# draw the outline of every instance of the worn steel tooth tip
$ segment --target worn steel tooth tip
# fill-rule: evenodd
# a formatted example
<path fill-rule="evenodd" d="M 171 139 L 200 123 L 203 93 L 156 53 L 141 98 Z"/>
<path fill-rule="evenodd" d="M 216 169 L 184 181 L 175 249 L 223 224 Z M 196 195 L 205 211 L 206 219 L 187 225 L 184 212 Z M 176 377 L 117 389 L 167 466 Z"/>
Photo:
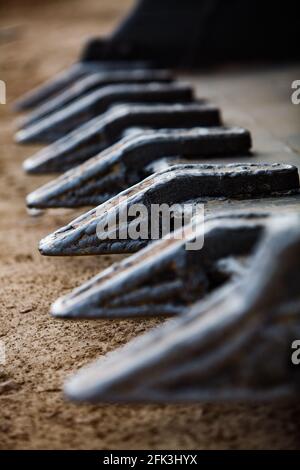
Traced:
<path fill-rule="evenodd" d="M 132 185 L 140 181 L 152 172 L 149 165 L 163 156 L 179 155 L 183 158 L 192 158 L 200 160 L 205 157 L 230 156 L 237 154 L 246 155 L 249 150 L 250 138 L 248 131 L 238 128 L 220 128 L 167 129 L 161 129 L 157 131 L 145 131 L 126 137 L 101 153 L 33 192 L 27 198 L 28 207 L 44 208 L 49 207 L 77 207 L 97 205 L 112 197 Z M 32 165 L 32 161 L 28 160 L 27 165 Z M 255 165 L 251 170 L 260 169 Z M 278 169 L 274 170 L 278 174 Z"/>
<path fill-rule="evenodd" d="M 241 274 L 243 267 L 238 262 L 234 263 L 231 257 L 248 255 L 258 240 L 267 222 L 267 215 L 259 213 L 243 213 L 216 217 L 205 222 L 191 223 L 185 230 L 184 234 L 179 229 L 172 239 L 166 238 L 151 244 L 137 253 L 105 270 L 69 294 L 58 299 L 51 307 L 51 314 L 56 317 L 105 318 L 161 315 L 165 316 L 182 314 L 193 302 L 208 295 L 213 289 L 229 279 Z"/>
<path fill-rule="evenodd" d="M 239 199 L 270 198 L 277 195 L 277 201 L 282 196 L 288 195 L 290 191 L 299 191 L 299 178 L 297 168 L 291 165 L 277 164 L 231 164 L 225 165 L 191 164 L 178 164 L 165 171 L 152 175 L 141 182 L 131 187 L 88 212 L 42 241 L 40 248 L 43 255 L 75 255 L 132 252 L 137 251 L 146 245 L 151 239 L 151 208 L 153 204 L 166 204 L 170 207 L 174 204 L 182 204 L 190 202 L 205 202 L 207 207 L 210 201 L 216 201 L 222 197 L 230 200 Z M 127 236 L 129 225 L 127 217 L 130 207 L 136 207 L 135 204 L 143 205 L 144 209 L 143 217 L 147 220 L 148 236 L 132 238 Z M 120 225 L 116 222 L 121 219 Z M 28 204 L 33 204 L 29 199 Z"/>
<path fill-rule="evenodd" d="M 56 237 L 53 235 L 55 234 L 49 234 L 49 235 L 42 239 L 39 244 L 39 250 L 42 255 L 48 255 L 48 247 L 51 246 L 51 252 L 52 256 L 59 255 L 55 249 L 56 247 Z"/>
<path fill-rule="evenodd" d="M 195 304 L 189 312 L 137 338 L 81 370 L 66 382 L 64 390 L 67 397 L 77 401 L 106 402 L 177 402 L 267 400 L 297 397 L 299 393 L 299 374 L 293 373 L 290 363 L 291 343 L 300 333 L 299 259 L 300 255 L 300 230 L 299 217 L 285 217 L 281 215 L 268 229 L 242 279 L 218 290 L 205 300 Z"/>
<path fill-rule="evenodd" d="M 154 83 L 143 84 L 122 84 L 106 86 L 91 92 L 60 110 L 17 132 L 15 138 L 18 143 L 35 143 L 52 142 L 62 137 L 67 133 L 96 116 L 105 112 L 111 105 L 119 103 L 133 103 L 138 102 L 142 103 L 169 102 L 191 102 L 193 99 L 193 89 L 189 86 L 184 84 Z"/>
<path fill-rule="evenodd" d="M 44 117 L 60 110 L 67 105 L 77 100 L 90 92 L 105 86 L 116 84 L 145 83 L 154 82 L 169 83 L 173 81 L 170 72 L 163 70 L 154 70 L 148 69 L 134 70 L 112 71 L 104 71 L 91 74 L 78 79 L 78 80 L 56 96 L 48 100 L 37 108 L 21 122 L 20 128 L 25 128 Z"/>
<path fill-rule="evenodd" d="M 127 129 L 133 126 L 149 127 L 153 129 L 176 128 L 189 128 L 201 126 L 207 127 L 221 125 L 221 119 L 219 109 L 213 106 L 199 103 L 188 103 L 186 104 L 134 104 L 116 105 L 110 108 L 106 113 L 87 122 L 57 141 L 26 160 L 23 165 L 26 172 L 33 173 L 63 172 L 81 163 L 121 139 Z M 123 146 L 126 141 L 121 141 L 116 147 Z"/>
<path fill-rule="evenodd" d="M 34 108 L 42 104 L 46 101 L 74 84 L 78 80 L 86 76 L 94 73 L 108 71 L 120 71 L 131 70 L 135 68 L 140 69 L 147 68 L 147 64 L 143 62 L 130 62 L 122 61 L 108 62 L 110 61 L 102 62 L 93 62 L 83 61 L 74 64 L 69 68 L 58 74 L 53 78 L 49 80 L 44 84 L 27 93 L 15 102 L 13 107 L 15 111 L 23 111 Z"/>

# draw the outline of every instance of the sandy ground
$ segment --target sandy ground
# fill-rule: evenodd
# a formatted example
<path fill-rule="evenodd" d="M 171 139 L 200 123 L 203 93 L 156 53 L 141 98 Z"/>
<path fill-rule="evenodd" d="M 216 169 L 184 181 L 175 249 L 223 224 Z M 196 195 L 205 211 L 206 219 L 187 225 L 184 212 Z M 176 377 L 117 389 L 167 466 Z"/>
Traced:
<path fill-rule="evenodd" d="M 21 167 L 21 161 L 35 151 L 34 147 L 18 147 L 12 143 L 16 117 L 10 111 L 11 102 L 24 92 L 73 62 L 84 40 L 91 35 L 108 32 L 130 1 L 112 0 L 12 1 L 0 8 L 1 27 L 0 42 L 0 78 L 7 83 L 8 104 L 0 106 L 1 151 L 0 156 L 0 276 L 1 280 L 0 337 L 6 348 L 6 364 L 0 367 L 0 449 L 170 449 L 253 448 L 292 449 L 300 447 L 300 407 L 294 404 L 242 405 L 205 405 L 80 406 L 64 401 L 61 390 L 64 377 L 84 364 L 126 342 L 131 338 L 152 326 L 158 320 L 114 321 L 60 321 L 49 317 L 49 305 L 54 300 L 110 264 L 116 257 L 96 257 L 51 259 L 40 256 L 37 249 L 39 239 L 71 219 L 75 214 L 61 212 L 32 219 L 25 211 L 24 196 L 49 178 L 24 176 Z M 201 93 L 210 95 L 228 110 L 227 118 L 256 131 L 256 143 L 270 154 L 274 151 L 283 156 L 287 143 L 300 150 L 292 110 L 283 109 L 271 98 L 270 91 L 251 95 L 251 83 L 262 76 L 248 74 L 234 78 L 230 75 L 223 80 L 205 75 L 194 81 Z M 263 128 L 266 107 L 260 106 L 263 99 L 281 119 L 280 135 L 276 135 L 273 124 Z M 280 96 L 286 75 L 280 72 L 275 81 Z M 238 100 L 233 98 L 238 83 L 245 92 Z M 270 77 L 264 74 L 261 79 L 267 90 Z M 287 115 L 292 126 L 286 130 Z M 291 159 L 298 158 L 289 148 Z"/>

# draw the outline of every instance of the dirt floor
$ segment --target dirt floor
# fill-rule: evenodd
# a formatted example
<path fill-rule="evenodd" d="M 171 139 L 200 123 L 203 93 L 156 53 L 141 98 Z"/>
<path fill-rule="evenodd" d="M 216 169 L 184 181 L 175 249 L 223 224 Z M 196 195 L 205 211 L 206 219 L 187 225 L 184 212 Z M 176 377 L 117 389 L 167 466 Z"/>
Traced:
<path fill-rule="evenodd" d="M 63 381 L 66 375 L 99 356 L 115 348 L 152 326 L 158 320 L 108 321 L 62 321 L 49 318 L 49 306 L 57 297 L 83 282 L 118 258 L 110 256 L 54 259 L 41 257 L 36 246 L 42 237 L 69 221 L 75 213 L 66 212 L 50 213 L 38 218 L 31 218 L 25 211 L 24 196 L 50 178 L 25 176 L 21 167 L 22 160 L 37 150 L 33 147 L 17 147 L 12 141 L 17 118 L 11 113 L 10 107 L 14 99 L 74 61 L 82 44 L 90 35 L 108 33 L 130 1 L 104 0 L 17 1 L 13 0 L 0 7 L 0 78 L 7 83 L 8 104 L 0 106 L 0 218 L 0 276 L 1 280 L 0 337 L 6 348 L 6 364 L 0 367 L 0 449 L 7 449 L 211 449 L 246 448 L 291 449 L 300 448 L 300 407 L 294 403 L 259 405 L 222 405 L 202 404 L 190 406 L 185 405 L 105 406 L 78 406 L 64 400 L 61 391 Z M 282 160 L 297 161 L 300 144 L 295 106 L 289 105 L 290 80 L 300 78 L 299 70 L 289 69 L 269 72 L 255 71 L 240 73 L 224 71 L 223 75 L 206 73 L 194 80 L 200 94 L 210 96 L 226 110 L 225 119 L 249 127 L 254 133 L 254 144 L 264 153 L 264 160 L 274 159 L 277 154 Z"/>

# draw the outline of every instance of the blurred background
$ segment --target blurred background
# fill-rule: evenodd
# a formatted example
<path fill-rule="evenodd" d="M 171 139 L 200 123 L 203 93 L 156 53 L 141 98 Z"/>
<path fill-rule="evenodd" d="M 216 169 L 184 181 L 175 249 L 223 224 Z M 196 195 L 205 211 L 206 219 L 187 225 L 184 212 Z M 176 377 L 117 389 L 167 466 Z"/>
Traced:
<path fill-rule="evenodd" d="M 12 0 L 8 2 L 0 1 L 0 78 L 9 84 L 7 91 L 9 100 L 13 99 L 75 61 L 78 57 L 84 42 L 92 36 L 104 35 L 111 32 L 122 16 L 134 2 L 133 0 Z"/>

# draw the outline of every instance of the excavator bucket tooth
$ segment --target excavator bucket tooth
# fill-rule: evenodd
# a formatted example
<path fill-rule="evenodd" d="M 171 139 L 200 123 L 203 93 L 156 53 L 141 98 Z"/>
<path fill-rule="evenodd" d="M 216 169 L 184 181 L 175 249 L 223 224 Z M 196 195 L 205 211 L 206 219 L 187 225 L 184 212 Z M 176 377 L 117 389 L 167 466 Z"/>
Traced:
<path fill-rule="evenodd" d="M 186 104 L 133 104 L 115 105 L 102 115 L 94 118 L 45 148 L 26 160 L 23 165 L 25 171 L 29 173 L 61 173 L 87 160 L 118 141 L 130 130 L 135 129 L 137 134 L 137 128 L 148 128 L 155 129 L 174 128 L 211 127 L 221 125 L 220 110 L 212 105 L 204 105 L 200 103 L 188 103 Z"/>
<path fill-rule="evenodd" d="M 38 121 L 46 116 L 58 111 L 62 109 L 66 106 L 84 96 L 90 92 L 101 88 L 105 86 L 117 84 L 148 83 L 154 82 L 171 83 L 173 80 L 170 72 L 162 70 L 136 70 L 115 71 L 107 71 L 90 74 L 80 79 L 56 96 L 48 100 L 37 108 L 21 122 L 20 128 L 24 128 Z"/>
<path fill-rule="evenodd" d="M 238 128 L 219 128 L 167 129 L 139 133 L 125 138 L 99 154 L 28 195 L 27 200 L 28 208 L 43 209 L 51 207 L 77 207 L 97 205 L 105 201 L 151 174 L 148 165 L 159 158 L 169 155 L 177 155 L 188 158 L 195 158 L 198 162 L 201 158 L 240 155 L 248 155 L 251 144 L 251 139 L 248 131 Z"/>
<path fill-rule="evenodd" d="M 292 364 L 291 358 L 293 341 L 300 336 L 300 273 L 299 269 L 300 247 L 300 225 L 299 215 L 283 214 L 273 220 L 259 243 L 242 278 L 213 291 L 208 297 L 195 303 L 187 312 L 144 334 L 82 369 L 65 383 L 65 395 L 72 400 L 88 402 L 178 402 L 251 401 L 284 399 L 299 397 L 299 372 Z"/>
<path fill-rule="evenodd" d="M 214 289 L 230 279 L 241 275 L 244 270 L 243 264 L 233 258 L 249 255 L 261 236 L 266 224 L 267 215 L 262 213 L 256 215 L 244 214 L 215 217 L 205 222 L 196 219 L 182 231 L 179 229 L 172 239 L 167 237 L 152 243 L 145 248 L 118 263 L 114 264 L 69 294 L 57 300 L 53 305 L 51 311 L 53 316 L 75 318 L 106 318 L 163 315 L 181 315 L 194 302 L 206 296 Z"/>
<path fill-rule="evenodd" d="M 143 84 L 122 84 L 110 85 L 91 92 L 60 110 L 44 118 L 21 130 L 16 133 L 16 142 L 21 143 L 48 143 L 53 142 L 91 119 L 104 113 L 111 105 L 122 103 L 169 103 L 192 102 L 194 98 L 192 88 L 186 84 L 168 83 L 160 83 L 152 82 Z"/>
<path fill-rule="evenodd" d="M 153 232 L 159 239 L 168 228 L 162 228 L 158 211 L 158 217 L 152 214 L 153 207 L 159 211 L 162 204 L 170 210 L 175 205 L 182 207 L 189 204 L 193 207 L 197 203 L 204 205 L 208 212 L 216 211 L 220 203 L 225 207 L 224 198 L 229 206 L 236 200 L 240 205 L 249 206 L 261 203 L 272 206 L 277 201 L 283 200 L 294 191 L 296 199 L 299 191 L 299 177 L 297 168 L 291 165 L 279 164 L 232 164 L 224 165 L 192 164 L 184 165 L 180 164 L 174 166 L 163 172 L 154 174 L 79 217 L 64 227 L 49 235 L 40 242 L 40 252 L 45 255 L 59 256 L 64 255 L 77 255 L 130 252 L 138 251 L 153 239 Z M 129 228 L 133 232 L 138 230 L 138 226 L 143 227 L 140 234 L 136 233 L 134 237 L 128 236 Z M 172 232 L 171 223 L 168 232 Z M 152 220 L 157 221 L 153 225 Z"/>
<path fill-rule="evenodd" d="M 30 110 L 41 105 L 48 100 L 57 95 L 71 86 L 78 80 L 95 73 L 104 72 L 106 73 L 118 71 L 125 71 L 135 69 L 148 69 L 150 64 L 142 61 L 108 61 L 104 62 L 90 61 L 81 61 L 74 64 L 67 69 L 59 73 L 44 84 L 28 92 L 14 103 L 14 111 L 25 111 Z"/>

